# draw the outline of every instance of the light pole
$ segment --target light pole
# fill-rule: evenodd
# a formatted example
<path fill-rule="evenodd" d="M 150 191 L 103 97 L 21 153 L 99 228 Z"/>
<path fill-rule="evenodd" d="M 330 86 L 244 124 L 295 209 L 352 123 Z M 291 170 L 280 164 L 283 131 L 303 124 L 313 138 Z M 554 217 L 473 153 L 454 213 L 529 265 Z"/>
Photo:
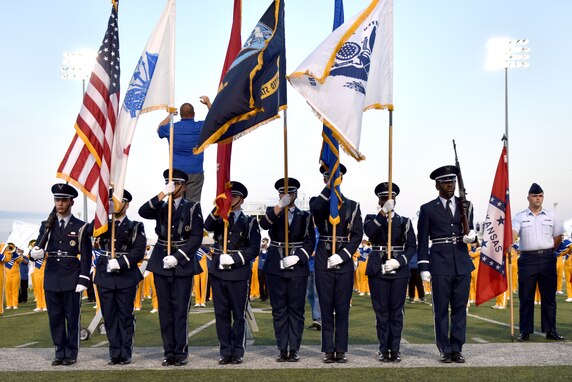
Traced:
<path fill-rule="evenodd" d="M 508 68 L 525 68 L 529 66 L 528 62 L 530 49 L 528 46 L 529 41 L 525 39 L 513 40 L 506 38 L 493 38 L 488 40 L 487 47 L 488 51 L 486 67 L 490 70 L 495 70 L 504 68 L 505 80 L 505 134 L 506 140 L 505 144 L 507 149 L 507 167 L 508 165 L 508 159 L 509 151 L 508 146 L 509 140 L 508 117 Z"/>
<path fill-rule="evenodd" d="M 67 80 L 82 80 L 82 100 L 85 93 L 85 82 L 90 76 L 93 69 L 96 56 L 96 52 L 87 50 L 82 50 L 74 52 L 64 52 L 61 71 L 61 78 Z M 87 222 L 87 197 L 84 193 L 83 206 L 83 220 Z"/>

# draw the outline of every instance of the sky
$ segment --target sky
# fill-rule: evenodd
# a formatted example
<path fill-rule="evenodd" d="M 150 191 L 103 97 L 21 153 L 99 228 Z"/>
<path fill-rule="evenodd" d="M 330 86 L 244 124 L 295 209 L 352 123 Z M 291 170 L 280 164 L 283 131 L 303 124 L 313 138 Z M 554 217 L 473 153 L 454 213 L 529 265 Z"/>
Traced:
<path fill-rule="evenodd" d="M 544 207 L 555 210 L 562 220 L 572 220 L 572 201 L 568 199 L 572 173 L 569 151 L 572 135 L 569 112 L 572 102 L 571 1 L 495 0 L 394 0 L 394 47 L 393 180 L 401 189 L 395 212 L 414 218 L 421 205 L 438 196 L 429 174 L 437 167 L 454 163 L 452 140 L 455 139 L 468 197 L 474 204 L 476 221 L 484 221 L 505 128 L 504 70 L 486 71 L 487 41 L 491 38 L 529 39 L 530 51 L 529 68 L 508 69 L 508 98 L 510 187 L 513 213 L 527 207 L 526 195 L 532 182 L 540 184 L 545 192 Z M 0 21 L 5 57 L 0 63 L 3 75 L 0 108 L 0 140 L 4 147 L 0 173 L 6 184 L 0 190 L 0 211 L 48 214 L 52 206 L 51 184 L 59 182 L 55 173 L 74 135 L 73 126 L 82 102 L 82 81 L 61 80 L 63 53 L 85 49 L 98 50 L 104 35 L 111 7 L 110 0 L 61 0 L 57 2 L 23 0 L 4 3 Z M 203 1 L 181 0 L 177 1 L 175 104 L 194 103 L 198 120 L 203 120 L 208 110 L 198 102 L 202 94 L 214 100 L 227 47 L 232 19 L 232 0 Z M 283 117 L 233 142 L 231 178 L 245 184 L 249 190 L 248 203 L 274 203 L 278 196 L 272 184 L 284 174 Z M 349 168 L 341 188 L 346 196 L 361 203 L 362 215 L 376 212 L 375 185 L 388 179 L 388 111 L 374 110 L 364 113 L 360 151 L 368 158 L 360 163 L 342 153 L 342 162 Z M 301 182 L 300 199 L 320 194 L 323 185 L 318 162 L 321 143 L 321 124 L 301 96 L 288 84 L 287 132 L 288 136 L 288 174 Z M 168 167 L 168 143 L 157 136 L 156 126 L 168 113 L 158 110 L 141 116 L 133 139 L 125 187 L 135 196 L 128 216 L 138 220 L 137 209 L 163 188 L 162 171 Z M 333 22 L 333 0 L 285 0 L 285 16 L 287 71 L 288 75 L 329 35 Z M 167 1 L 163 0 L 120 0 L 119 21 L 122 99 L 144 46 Z M 203 212 L 209 212 L 215 196 L 216 145 L 205 150 L 205 183 L 202 196 Z M 243 0 L 242 39 L 243 43 L 272 1 L 268 0 Z M 369 0 L 346 0 L 344 4 L 346 21 L 369 5 Z M 88 219 L 93 219 L 95 203 L 88 202 Z M 74 212 L 81 212 L 81 199 L 77 199 Z"/>

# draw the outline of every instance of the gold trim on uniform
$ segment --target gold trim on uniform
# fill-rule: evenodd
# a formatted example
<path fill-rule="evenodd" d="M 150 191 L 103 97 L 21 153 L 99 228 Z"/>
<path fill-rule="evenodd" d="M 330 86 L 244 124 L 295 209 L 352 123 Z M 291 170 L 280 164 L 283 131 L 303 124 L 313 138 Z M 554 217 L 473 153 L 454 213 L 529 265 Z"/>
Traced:
<path fill-rule="evenodd" d="M 185 226 L 185 228 L 184 228 L 186 232 L 188 232 L 192 229 L 191 228 L 190 226 Z"/>
<path fill-rule="evenodd" d="M 72 240 L 69 242 L 70 246 L 76 246 L 77 242 L 74 240 Z"/>

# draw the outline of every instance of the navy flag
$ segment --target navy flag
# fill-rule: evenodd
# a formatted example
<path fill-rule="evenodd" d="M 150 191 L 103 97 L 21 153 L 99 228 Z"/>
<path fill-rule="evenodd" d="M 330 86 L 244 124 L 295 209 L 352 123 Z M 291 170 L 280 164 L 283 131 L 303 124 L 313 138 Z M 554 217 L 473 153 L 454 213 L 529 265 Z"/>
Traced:
<path fill-rule="evenodd" d="M 254 29 L 226 74 L 220 86 L 219 91 L 205 119 L 198 146 L 194 150 L 195 154 L 202 153 L 210 144 L 230 142 L 253 130 L 260 125 L 279 117 L 279 111 L 285 109 L 287 104 L 286 89 L 286 60 L 284 22 L 284 0 L 274 0 Z"/>

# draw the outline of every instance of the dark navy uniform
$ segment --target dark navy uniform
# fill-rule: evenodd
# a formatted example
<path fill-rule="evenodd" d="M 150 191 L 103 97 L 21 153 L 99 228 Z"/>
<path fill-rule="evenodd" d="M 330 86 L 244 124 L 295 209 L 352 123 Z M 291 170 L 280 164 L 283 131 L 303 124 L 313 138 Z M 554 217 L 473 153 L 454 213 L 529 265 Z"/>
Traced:
<path fill-rule="evenodd" d="M 299 261 L 292 266 L 284 268 L 282 261 L 285 256 L 285 224 L 284 207 L 277 216 L 273 207 L 268 207 L 265 215 L 260 220 L 260 228 L 269 230 L 270 242 L 264 267 L 272 311 L 274 328 L 277 346 L 280 351 L 279 361 L 289 360 L 293 362 L 298 361 L 298 353 L 304 328 L 304 310 L 309 270 L 308 261 L 313 251 L 315 243 L 315 234 L 313 221 L 309 212 L 301 210 L 294 206 L 288 208 L 289 219 L 288 230 L 288 241 L 289 253 L 298 257 Z M 289 193 L 295 193 L 301 184 L 295 179 L 289 178 Z M 280 193 L 284 195 L 284 178 L 276 182 L 275 187 Z"/>
<path fill-rule="evenodd" d="M 439 197 L 421 206 L 418 223 L 418 264 L 420 273 L 430 271 L 431 275 L 436 344 L 441 354 L 441 361 L 446 362 L 451 362 L 451 354 L 460 354 L 465 341 L 466 329 L 466 311 L 470 288 L 471 274 L 475 267 L 469 254 L 467 245 L 463 240 L 463 229 L 461 219 L 461 200 L 454 196 L 454 211 L 445 207 L 447 202 L 443 197 Z M 459 171 L 456 166 L 444 166 L 434 171 L 430 177 L 438 182 L 453 183 L 452 188 L 454 194 L 456 175 Z M 473 229 L 472 204 L 468 209 L 468 218 L 469 228 Z M 429 250 L 429 240 L 433 241 Z M 449 317 L 449 307 L 452 312 Z"/>
<path fill-rule="evenodd" d="M 45 262 L 44 287 L 51 335 L 55 348 L 55 359 L 52 365 L 71 364 L 76 362 L 79 348 L 81 293 L 75 292 L 79 284 L 86 288 L 90 281 L 89 275 L 91 266 L 91 246 L 87 234 L 85 222 L 71 215 L 64 217 L 58 214 L 51 228 L 45 250 L 46 258 Z M 55 198 L 75 198 L 78 194 L 74 188 L 65 184 L 56 184 L 51 188 Z M 36 243 L 40 243 L 45 232 L 46 220 L 41 225 Z M 64 220 L 64 228 L 60 220 Z M 67 213 L 71 213 L 71 206 Z"/>
<path fill-rule="evenodd" d="M 133 339 L 135 328 L 135 317 L 133 313 L 135 295 L 139 283 L 143 278 L 137 264 L 143 259 L 146 247 L 146 240 L 143 224 L 125 217 L 120 222 L 115 220 L 115 249 L 114 256 L 119 266 L 118 270 L 108 271 L 107 268 L 112 255 L 112 248 L 111 237 L 113 220 L 109 219 L 109 229 L 95 240 L 100 250 L 95 251 L 99 254 L 95 263 L 96 268 L 94 282 L 97 286 L 97 290 L 109 345 L 110 363 L 115 364 L 119 363 L 126 364 L 131 362 L 132 355 Z M 132 200 L 131 196 L 125 189 L 124 194 L 124 200 L 128 202 Z M 93 223 L 88 227 L 88 232 L 93 232 Z"/>
<path fill-rule="evenodd" d="M 251 276 L 251 261 L 258 257 L 261 238 L 256 218 L 244 215 L 241 211 L 229 212 L 227 254 L 232 258 L 233 264 L 221 269 L 221 260 L 224 236 L 224 220 L 211 212 L 205 221 L 205 229 L 214 233 L 213 261 L 209 262 L 209 278 L 211 282 L 216 322 L 216 329 L 220 347 L 220 364 L 241 363 L 245 350 L 245 325 L 246 327 L 245 312 L 250 287 L 249 283 Z M 231 182 L 233 196 L 239 195 L 244 199 L 248 193 L 244 186 L 238 182 Z"/>
<path fill-rule="evenodd" d="M 163 366 L 186 364 L 188 356 L 188 313 L 190 308 L 193 276 L 203 272 L 196 258 L 196 253 L 202 241 L 203 235 L 203 221 L 200 204 L 180 197 L 178 207 L 172 206 L 171 235 L 171 254 L 178 261 L 174 268 L 164 269 L 164 260 L 168 254 L 167 248 L 168 232 L 168 202 L 160 201 L 157 195 L 139 208 L 140 217 L 156 220 L 156 226 L 155 231 L 159 238 L 154 248 L 146 269 L 154 273 L 154 282 L 159 303 L 159 318 L 165 359 Z M 184 183 L 188 176 L 182 171 L 173 169 L 173 181 Z M 163 174 L 168 181 L 168 170 Z"/>
<path fill-rule="evenodd" d="M 330 211 L 329 207 L 330 189 L 326 187 L 319 196 L 310 199 L 310 210 L 320 236 L 315 257 L 315 270 L 316 286 L 319 298 L 322 322 L 322 341 L 321 350 L 326 353 L 325 362 L 331 362 L 334 352 L 336 362 L 346 362 L 345 353 L 348 349 L 349 311 L 354 279 L 354 264 L 352 258 L 361 243 L 363 232 L 363 224 L 359 204 L 341 195 L 342 205 L 338 212 L 340 220 L 336 228 L 336 254 L 342 258 L 343 262 L 337 266 L 329 269 L 327 265 L 328 259 L 332 254 L 332 243 L 333 227 L 329 220 Z"/>
<path fill-rule="evenodd" d="M 380 361 L 400 361 L 399 353 L 404 314 L 403 309 L 410 273 L 408 262 L 416 252 L 416 237 L 409 218 L 392 213 L 392 219 L 391 258 L 399 261 L 399 268 L 389 272 L 382 272 L 382 266 L 388 259 L 387 251 L 388 235 L 388 219 L 381 212 L 375 215 L 371 214 L 365 217 L 364 230 L 372 244 L 372 251 L 369 256 L 366 271 L 369 283 L 372 303 L 376 316 L 376 326 L 379 343 Z M 376 196 L 388 198 L 388 183 L 381 183 L 375 190 Z M 393 183 L 392 192 L 395 197 L 399 194 L 399 188 Z"/>

